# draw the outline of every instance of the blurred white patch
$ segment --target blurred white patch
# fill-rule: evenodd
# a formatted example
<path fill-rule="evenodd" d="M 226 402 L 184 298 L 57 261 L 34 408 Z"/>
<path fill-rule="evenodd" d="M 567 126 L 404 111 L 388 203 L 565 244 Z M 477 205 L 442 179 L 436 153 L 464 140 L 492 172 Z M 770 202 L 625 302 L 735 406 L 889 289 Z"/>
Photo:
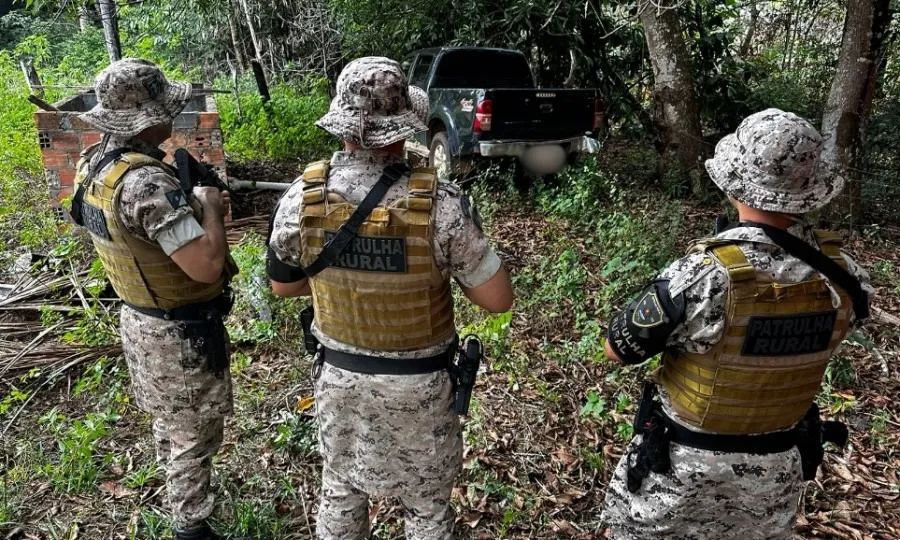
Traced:
<path fill-rule="evenodd" d="M 541 176 L 544 175 L 555 174 L 564 168 L 566 161 L 566 153 L 562 146 L 558 145 L 542 145 L 528 148 L 521 157 L 522 163 L 528 171 L 535 175 Z"/>

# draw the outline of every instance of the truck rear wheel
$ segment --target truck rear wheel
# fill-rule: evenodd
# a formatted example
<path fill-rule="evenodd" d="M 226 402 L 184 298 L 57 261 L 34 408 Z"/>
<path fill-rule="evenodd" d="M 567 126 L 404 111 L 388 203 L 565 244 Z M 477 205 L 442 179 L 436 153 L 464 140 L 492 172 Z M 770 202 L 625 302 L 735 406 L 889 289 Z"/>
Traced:
<path fill-rule="evenodd" d="M 453 172 L 452 159 L 449 142 L 446 132 L 438 132 L 433 135 L 429 148 L 429 166 L 434 167 L 437 171 L 438 179 L 446 181 L 450 180 Z"/>

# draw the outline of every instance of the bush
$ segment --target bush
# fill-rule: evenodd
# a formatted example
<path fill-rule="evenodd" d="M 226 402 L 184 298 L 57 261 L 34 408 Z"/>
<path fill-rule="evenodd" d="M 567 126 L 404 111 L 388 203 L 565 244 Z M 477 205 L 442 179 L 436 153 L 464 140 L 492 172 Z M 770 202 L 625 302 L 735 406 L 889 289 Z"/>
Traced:
<path fill-rule="evenodd" d="M 225 141 L 225 149 L 231 158 L 241 160 L 268 158 L 273 159 L 296 159 L 312 161 L 326 157 L 337 148 L 337 139 L 315 126 L 315 122 L 328 110 L 330 99 L 327 91 L 328 83 L 326 79 L 310 77 L 300 84 L 277 83 L 270 90 L 272 100 L 265 105 L 248 78 L 243 81 L 239 112 L 233 96 L 219 97 L 218 104 Z"/>
<path fill-rule="evenodd" d="M 34 108 L 27 100 L 29 92 L 13 57 L 8 51 L 0 51 L 0 103 L 4 103 L 0 110 L 0 236 L 7 245 L 0 249 L 0 269 L 15 256 L 14 247 L 21 244 L 33 250 L 46 245 L 56 237 L 55 221 L 49 203 L 49 192 L 42 173 L 41 155 L 37 140 L 37 132 L 33 119 Z"/>

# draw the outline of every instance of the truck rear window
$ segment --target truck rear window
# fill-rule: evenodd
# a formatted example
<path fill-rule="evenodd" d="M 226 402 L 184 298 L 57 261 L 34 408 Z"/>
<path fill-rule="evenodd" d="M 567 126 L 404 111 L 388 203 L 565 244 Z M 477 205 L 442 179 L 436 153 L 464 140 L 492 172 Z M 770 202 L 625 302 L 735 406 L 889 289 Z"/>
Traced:
<path fill-rule="evenodd" d="M 431 88 L 535 88 L 529 65 L 523 55 L 510 52 L 483 50 L 446 51 L 440 58 Z"/>

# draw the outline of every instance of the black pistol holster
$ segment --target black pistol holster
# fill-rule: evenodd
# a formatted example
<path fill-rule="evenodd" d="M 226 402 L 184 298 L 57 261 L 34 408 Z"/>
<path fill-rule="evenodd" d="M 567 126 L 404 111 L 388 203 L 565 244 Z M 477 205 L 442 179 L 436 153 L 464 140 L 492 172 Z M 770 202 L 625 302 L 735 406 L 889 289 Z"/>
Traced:
<path fill-rule="evenodd" d="M 460 347 L 457 340 L 454 341 L 450 348 L 451 355 L 456 350 L 457 359 L 456 363 L 450 365 L 450 377 L 453 384 L 454 410 L 458 415 L 463 416 L 468 414 L 469 408 L 477 374 L 483 357 L 483 346 L 479 339 L 472 335 L 468 335 Z"/>
<path fill-rule="evenodd" d="M 185 320 L 180 322 L 178 327 L 182 338 L 190 340 L 193 347 L 199 354 L 207 358 L 208 370 L 215 374 L 217 378 L 222 378 L 229 365 L 228 352 L 226 343 L 227 337 L 222 313 L 217 310 L 210 310 L 205 312 L 205 318 L 197 320 Z"/>
<path fill-rule="evenodd" d="M 628 454 L 627 483 L 627 489 L 632 493 L 636 493 L 640 488 L 644 480 L 651 471 L 662 475 L 671 469 L 669 450 L 671 439 L 667 419 L 663 414 L 660 403 L 655 399 L 656 389 L 654 382 L 644 382 L 638 410 L 633 425 L 635 434 L 640 434 L 642 438 L 641 442 Z"/>
<path fill-rule="evenodd" d="M 224 320 L 230 312 L 234 302 L 230 288 L 226 287 L 221 296 L 211 303 L 202 305 L 203 307 L 187 306 L 191 316 L 186 318 L 174 317 L 180 320 L 178 327 L 182 339 L 190 340 L 193 348 L 201 355 L 206 357 L 208 370 L 218 378 L 223 378 L 225 370 L 229 368 L 228 338 Z"/>
<path fill-rule="evenodd" d="M 831 421 L 821 421 L 818 405 L 813 403 L 804 418 L 795 428 L 797 435 L 797 447 L 800 453 L 804 480 L 815 480 L 816 473 L 824 458 L 824 443 L 829 442 L 839 447 L 843 447 L 848 442 L 849 434 L 847 426 L 841 422 Z"/>
<path fill-rule="evenodd" d="M 315 315 L 313 305 L 311 305 L 300 312 L 301 324 L 304 336 L 304 348 L 308 354 L 315 355 L 318 350 L 319 342 L 312 332 L 312 325 Z"/>

